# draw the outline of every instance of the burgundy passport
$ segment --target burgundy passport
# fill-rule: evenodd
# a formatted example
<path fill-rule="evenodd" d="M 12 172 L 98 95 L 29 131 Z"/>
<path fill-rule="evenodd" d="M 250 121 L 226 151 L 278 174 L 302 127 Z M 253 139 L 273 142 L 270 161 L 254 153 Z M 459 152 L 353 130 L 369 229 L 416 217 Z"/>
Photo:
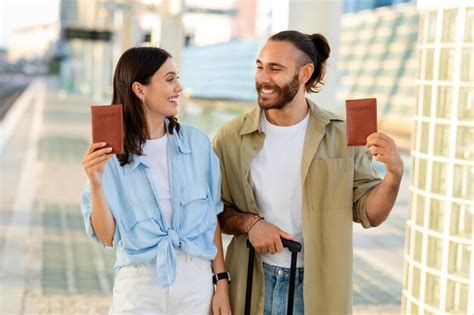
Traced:
<path fill-rule="evenodd" d="M 376 98 L 369 98 L 365 99 L 345 100 L 346 110 L 346 120 L 347 142 L 347 146 L 359 146 L 366 145 L 366 138 L 372 133 L 377 132 L 377 119 Z"/>
<path fill-rule="evenodd" d="M 117 105 L 91 106 L 92 136 L 92 143 L 102 142 L 106 142 L 108 147 L 112 147 L 113 149 L 111 153 L 120 154 L 124 154 L 123 141 L 123 123 L 122 104 Z"/>

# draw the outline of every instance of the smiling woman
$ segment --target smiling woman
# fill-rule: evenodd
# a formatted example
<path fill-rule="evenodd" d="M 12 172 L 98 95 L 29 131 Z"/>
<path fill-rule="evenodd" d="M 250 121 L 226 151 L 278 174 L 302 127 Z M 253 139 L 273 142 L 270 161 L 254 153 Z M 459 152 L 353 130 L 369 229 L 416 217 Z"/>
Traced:
<path fill-rule="evenodd" d="M 81 206 L 87 234 L 104 245 L 116 248 L 115 279 L 111 314 L 174 313 L 191 314 L 209 314 L 211 309 L 217 314 L 229 314 L 228 281 L 217 281 L 214 289 L 212 273 L 225 274 L 221 234 L 217 216 L 222 210 L 219 163 L 206 134 L 196 128 L 179 124 L 176 118 L 179 96 L 182 89 L 176 67 L 170 54 L 163 49 L 151 47 L 140 47 L 127 50 L 118 61 L 114 76 L 112 104 L 123 104 L 124 142 L 124 154 L 112 155 L 104 143 L 93 143 L 87 149 L 82 163 L 88 179 L 82 198 Z"/>

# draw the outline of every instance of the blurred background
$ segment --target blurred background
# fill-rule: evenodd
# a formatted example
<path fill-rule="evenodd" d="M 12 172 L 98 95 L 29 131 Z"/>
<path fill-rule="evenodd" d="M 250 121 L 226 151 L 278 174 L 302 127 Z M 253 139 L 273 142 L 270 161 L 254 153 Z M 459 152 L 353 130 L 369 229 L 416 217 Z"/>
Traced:
<path fill-rule="evenodd" d="M 254 86 L 255 60 L 260 48 L 269 36 L 281 30 L 294 29 L 308 33 L 323 33 L 332 46 L 326 83 L 321 93 L 309 95 L 317 104 L 344 116 L 344 99 L 377 97 L 379 129 L 395 139 L 405 163 L 405 174 L 397 203 L 390 217 L 382 226 L 367 230 L 354 225 L 354 256 L 353 297 L 355 314 L 474 314 L 474 235 L 472 231 L 474 210 L 474 3 L 466 0 L 435 1 L 385 0 L 134 0 L 0 0 L 0 314 L 106 314 L 110 305 L 115 253 L 97 246 L 86 236 L 80 211 L 80 195 L 85 179 L 80 162 L 90 139 L 90 105 L 111 103 L 113 70 L 120 55 L 129 47 L 148 45 L 159 46 L 171 52 L 179 68 L 184 90 L 180 105 L 179 121 L 203 128 L 211 137 L 225 122 L 255 106 L 256 94 Z M 384 167 L 376 163 L 376 167 L 383 176 Z"/>

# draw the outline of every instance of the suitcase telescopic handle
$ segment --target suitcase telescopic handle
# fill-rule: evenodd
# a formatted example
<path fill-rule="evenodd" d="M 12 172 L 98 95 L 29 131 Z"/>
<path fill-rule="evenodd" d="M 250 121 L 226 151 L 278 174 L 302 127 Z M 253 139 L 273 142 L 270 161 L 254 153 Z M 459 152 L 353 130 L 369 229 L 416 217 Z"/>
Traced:
<path fill-rule="evenodd" d="M 291 258 L 290 279 L 288 296 L 287 313 L 288 315 L 292 315 L 293 311 L 294 295 L 295 285 L 296 271 L 297 253 L 301 251 L 302 247 L 301 243 L 294 241 L 281 238 L 284 247 L 288 248 L 291 253 Z M 247 279 L 246 296 L 244 314 L 246 315 L 250 315 L 250 311 L 252 294 L 252 290 L 253 270 L 255 255 L 255 250 L 248 238 L 246 241 L 247 246 L 249 249 L 249 257 L 248 262 Z"/>
<path fill-rule="evenodd" d="M 302 247 L 301 243 L 294 241 L 281 238 L 282 243 L 284 247 L 288 248 L 290 251 L 291 252 L 300 252 L 302 248 Z M 248 238 L 246 242 L 247 243 L 247 247 L 250 248 L 252 246 Z"/>

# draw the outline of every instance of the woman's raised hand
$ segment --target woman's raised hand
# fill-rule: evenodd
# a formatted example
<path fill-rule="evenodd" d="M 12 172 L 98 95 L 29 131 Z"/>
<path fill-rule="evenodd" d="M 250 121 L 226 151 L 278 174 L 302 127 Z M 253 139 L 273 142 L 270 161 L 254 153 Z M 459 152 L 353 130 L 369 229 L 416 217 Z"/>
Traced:
<path fill-rule="evenodd" d="M 89 145 L 83 157 L 82 162 L 83 167 L 88 177 L 91 184 L 101 184 L 102 175 L 104 171 L 104 166 L 109 160 L 113 155 L 109 153 L 112 151 L 112 147 L 105 147 L 107 144 L 104 142 L 100 142 Z"/>

